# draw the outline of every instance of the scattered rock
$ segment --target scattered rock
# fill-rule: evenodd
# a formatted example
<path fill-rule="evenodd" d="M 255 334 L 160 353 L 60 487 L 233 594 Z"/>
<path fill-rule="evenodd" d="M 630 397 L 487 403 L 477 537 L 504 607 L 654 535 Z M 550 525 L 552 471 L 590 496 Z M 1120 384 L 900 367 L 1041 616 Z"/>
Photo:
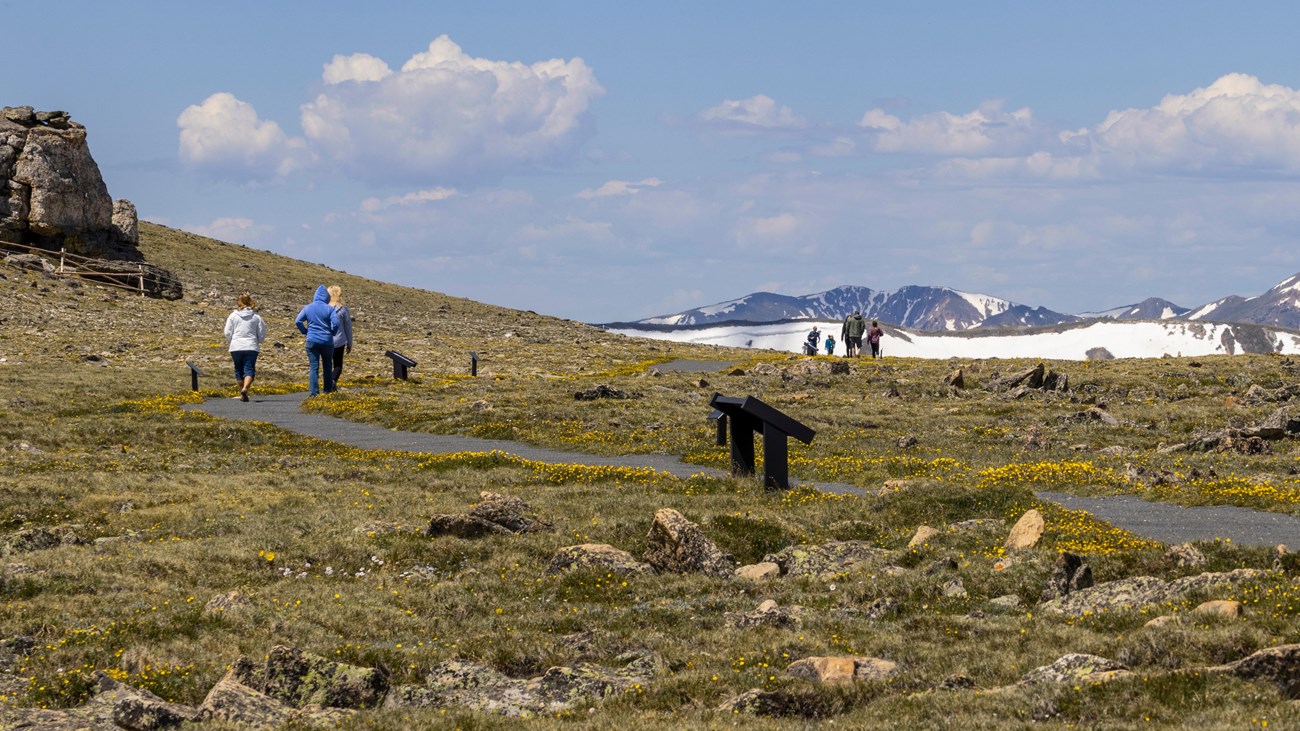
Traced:
<path fill-rule="evenodd" d="M 780 566 L 773 562 L 761 562 L 757 564 L 742 566 L 736 569 L 735 574 L 737 578 L 753 581 L 761 581 L 774 578 L 778 578 L 781 574 L 780 570 Z"/>
<path fill-rule="evenodd" d="M 918 441 L 916 437 L 912 435 L 905 435 L 898 438 L 896 442 L 896 446 L 901 449 L 905 449 L 913 447 L 917 445 Z"/>
<path fill-rule="evenodd" d="M 916 548 L 921 545 L 926 545 L 926 542 L 939 534 L 939 528 L 931 528 L 930 525 L 918 525 L 917 530 L 911 537 L 911 541 L 907 541 L 907 548 Z"/>
<path fill-rule="evenodd" d="M 491 535 L 512 535 L 511 531 L 504 527 L 486 520 L 466 514 L 434 515 L 424 533 L 430 537 L 442 537 L 447 536 L 465 539 L 476 539 Z"/>
<path fill-rule="evenodd" d="M 960 389 L 965 388 L 963 369 L 958 368 L 945 376 L 944 381 L 945 385 L 953 388 Z"/>
<path fill-rule="evenodd" d="M 49 527 L 40 526 L 17 531 L 0 538 L 0 556 L 5 556 L 54 548 L 63 545 L 80 545 L 86 542 L 77 535 L 73 526 L 62 525 Z"/>
<path fill-rule="evenodd" d="M 219 613 L 223 613 L 229 610 L 249 604 L 250 600 L 243 593 L 238 590 L 231 591 L 213 596 L 205 605 L 205 610 L 209 612 Z"/>
<path fill-rule="evenodd" d="M 473 506 L 467 514 L 471 517 L 481 519 L 503 527 L 516 534 L 553 531 L 554 527 L 550 522 L 529 516 L 525 513 L 530 510 L 530 505 L 518 498 L 485 491 L 480 493 L 480 502 Z"/>
<path fill-rule="evenodd" d="M 1242 582 L 1257 580 L 1269 572 L 1255 569 L 1238 569 L 1233 571 L 1220 573 L 1205 573 L 1168 582 L 1149 576 L 1131 577 L 1101 584 L 1073 592 L 1067 596 L 1041 604 L 1040 609 L 1046 612 L 1074 616 L 1126 609 L 1139 609 L 1163 602 L 1176 600 L 1191 592 L 1227 588 Z"/>
<path fill-rule="evenodd" d="M 1118 426 L 1119 422 L 1115 417 L 1099 407 L 1094 406 L 1068 417 L 1062 417 L 1067 421 L 1074 423 L 1085 424 L 1101 424 L 1107 426 Z"/>
<path fill-rule="evenodd" d="M 1063 597 L 1080 590 L 1091 587 L 1094 583 L 1091 569 L 1081 556 L 1061 551 L 1054 565 L 1052 573 L 1042 594 L 1042 601 L 1049 601 Z"/>
<path fill-rule="evenodd" d="M 644 561 L 659 571 L 677 573 L 700 573 L 720 578 L 731 577 L 735 569 L 734 559 L 720 550 L 703 532 L 696 524 L 688 520 L 679 512 L 669 507 L 656 511 L 647 539 L 648 546 L 643 557 Z"/>
<path fill-rule="evenodd" d="M 1019 596 L 1012 594 L 1008 594 L 997 597 L 990 600 L 991 604 L 997 607 L 1005 609 L 1017 609 L 1022 605 L 1022 601 Z"/>
<path fill-rule="evenodd" d="M 901 605 L 899 601 L 891 597 L 880 597 L 870 602 L 862 608 L 862 615 L 868 619 L 878 621 L 887 617 L 898 614 L 901 610 Z"/>
<path fill-rule="evenodd" d="M 592 401 L 600 399 L 605 399 L 624 400 L 634 398 L 638 398 L 639 394 L 629 394 L 623 391 L 604 385 L 599 385 L 591 389 L 585 391 L 581 391 L 574 394 L 574 399 L 581 401 Z"/>
<path fill-rule="evenodd" d="M 1062 656 L 1050 665 L 1038 667 L 1022 676 L 1021 683 L 1067 683 L 1086 682 L 1091 676 L 1118 671 L 1127 670 L 1124 665 L 1115 661 L 1089 654 L 1072 653 Z"/>
<path fill-rule="evenodd" d="M 1042 514 L 1036 509 L 1027 510 L 1012 528 L 1004 544 L 1007 549 L 1012 550 L 1027 549 L 1037 545 L 1044 532 L 1045 524 Z"/>
<path fill-rule="evenodd" d="M 1205 564 L 1207 560 L 1203 553 L 1190 543 L 1182 543 L 1168 549 L 1164 555 L 1165 560 L 1178 567 L 1197 567 Z"/>
<path fill-rule="evenodd" d="M 796 629 L 802 626 L 802 618 L 803 610 L 799 607 L 780 607 L 772 600 L 766 600 L 756 610 L 747 613 L 731 612 L 724 613 L 724 624 L 729 627 L 743 629 L 758 627 L 771 627 L 783 629 Z"/>
<path fill-rule="evenodd" d="M 784 691 L 765 691 L 757 687 L 725 701 L 715 709 L 720 712 L 730 714 L 743 714 L 770 717 L 785 717 L 798 716 L 807 717 L 819 715 L 809 704 L 803 696 Z"/>
<path fill-rule="evenodd" d="M 897 674 L 898 666 L 894 662 L 878 658 L 855 656 L 815 656 L 801 659 L 790 664 L 786 670 L 789 675 L 825 684 L 837 684 L 857 681 L 884 680 Z"/>
<path fill-rule="evenodd" d="M 963 584 L 960 578 L 955 577 L 946 581 L 941 590 L 942 595 L 947 598 L 953 598 L 964 599 L 968 598 L 968 593 Z"/>
<path fill-rule="evenodd" d="M 1241 602 L 1233 600 L 1210 600 L 1202 603 L 1193 609 L 1192 613 L 1197 615 L 1218 617 L 1235 619 L 1244 616 L 1245 612 L 1244 606 Z"/>
<path fill-rule="evenodd" d="M 864 541 L 833 541 L 820 545 L 801 544 L 788 547 L 776 553 L 764 557 L 764 561 L 772 562 L 780 565 L 783 575 L 794 576 L 829 576 L 844 572 L 866 565 L 881 565 L 890 555 L 888 551 L 873 546 Z"/>
<path fill-rule="evenodd" d="M 1150 620 L 1144 624 L 1145 628 L 1155 629 L 1167 626 L 1181 624 L 1181 619 L 1175 615 L 1161 615 Z"/>
<path fill-rule="evenodd" d="M 239 683 L 295 708 L 311 705 L 355 709 L 377 707 L 388 688 L 388 673 L 381 668 L 367 668 L 335 662 L 293 647 L 277 646 L 269 652 L 264 662 L 259 664 L 247 657 L 241 657 L 231 666 L 230 677 Z"/>
<path fill-rule="evenodd" d="M 1292 699 L 1300 699 L 1300 644 L 1290 644 L 1263 649 L 1240 660 L 1224 665 L 1206 668 L 1206 672 L 1228 674 L 1248 680 L 1270 682 L 1278 686 L 1286 697 Z"/>
<path fill-rule="evenodd" d="M 607 571 L 620 574 L 632 574 L 653 572 L 653 568 L 648 564 L 638 561 L 629 553 L 606 544 L 582 544 L 558 549 L 545 572 L 552 574 L 568 570 L 588 570 Z"/>

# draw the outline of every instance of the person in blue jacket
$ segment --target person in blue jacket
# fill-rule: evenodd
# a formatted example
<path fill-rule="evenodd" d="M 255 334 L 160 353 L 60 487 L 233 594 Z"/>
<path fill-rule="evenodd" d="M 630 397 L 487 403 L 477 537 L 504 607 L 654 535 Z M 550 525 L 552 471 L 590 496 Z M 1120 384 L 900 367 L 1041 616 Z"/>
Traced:
<path fill-rule="evenodd" d="M 335 388 L 332 370 L 333 360 L 334 336 L 339 332 L 340 324 L 337 312 L 329 303 L 330 295 L 325 285 L 321 285 L 317 288 L 312 302 L 304 307 L 295 318 L 295 324 L 300 332 L 306 335 L 306 350 L 309 361 L 309 396 L 317 396 L 320 392 L 318 386 L 319 376 L 323 371 L 324 389 L 325 393 L 333 392 Z"/>

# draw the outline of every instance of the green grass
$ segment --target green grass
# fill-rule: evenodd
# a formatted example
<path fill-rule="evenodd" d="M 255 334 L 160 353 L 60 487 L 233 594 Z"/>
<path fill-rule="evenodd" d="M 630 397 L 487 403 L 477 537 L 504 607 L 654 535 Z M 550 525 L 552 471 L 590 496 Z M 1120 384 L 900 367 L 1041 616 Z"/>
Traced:
<path fill-rule="evenodd" d="M 32 527 L 69 526 L 86 542 L 0 558 L 0 638 L 32 636 L 38 648 L 6 669 L 23 687 L 0 705 L 67 707 L 82 702 L 95 669 L 178 702 L 197 704 L 239 653 L 259 657 L 279 643 L 361 665 L 384 664 L 397 682 L 419 683 L 431 667 L 448 658 L 473 659 L 520 678 L 580 659 L 564 636 L 593 632 L 582 658 L 606 664 L 630 648 L 657 651 L 669 670 L 637 692 L 528 724 L 540 728 L 718 727 L 803 728 L 829 719 L 847 728 L 1239 728 L 1296 726 L 1298 711 L 1271 686 L 1172 670 L 1201 667 L 1295 640 L 1300 602 L 1293 568 L 1234 589 L 1157 609 L 1185 614 L 1201 598 L 1237 598 L 1250 608 L 1245 619 L 1143 629 L 1151 609 L 1075 619 L 1044 616 L 1033 609 L 1058 549 L 1084 552 L 1099 582 L 1142 574 L 1173 578 L 1200 570 L 1169 567 L 1160 547 L 1079 514 L 1036 503 L 1034 490 L 1141 496 L 1186 504 L 1234 504 L 1297 515 L 1300 492 L 1296 443 L 1278 442 L 1270 455 L 1158 453 L 1160 446 L 1233 423 L 1252 423 L 1277 406 L 1243 402 L 1247 387 L 1294 384 L 1300 369 L 1286 358 L 1262 356 L 1048 364 L 1071 377 L 1073 394 L 1036 394 L 1015 401 L 980 386 L 1034 362 L 856 361 L 848 376 L 753 374 L 759 362 L 790 368 L 803 360 L 785 355 L 625 339 L 569 322 L 375 282 L 145 224 L 141 250 L 184 280 L 188 296 L 175 303 L 136 299 L 5 269 L 0 289 L 10 304 L 0 316 L 0 375 L 9 387 L 0 414 L 0 536 Z M 791 445 L 791 471 L 798 479 L 859 485 L 866 497 L 834 497 L 809 489 L 769 494 L 751 480 L 679 478 L 636 471 L 542 465 L 494 454 L 418 455 L 353 449 L 283 432 L 266 424 L 220 421 L 189 410 L 187 358 L 203 367 L 208 397 L 233 396 L 219 332 L 234 293 L 249 288 L 262 303 L 272 334 L 254 390 L 303 390 L 306 361 L 290 320 L 318 283 L 342 283 L 355 315 L 358 341 L 342 385 L 362 388 L 316 400 L 314 410 L 389 427 L 500 438 L 600 454 L 668 453 L 714 468 L 727 464 L 706 419 L 710 394 L 756 395 L 818 430 L 812 446 Z M 655 509 L 676 507 L 741 562 L 754 562 L 788 545 L 854 539 L 897 552 L 905 573 L 866 566 L 819 579 L 790 577 L 761 585 L 681 575 L 545 574 L 556 549 L 578 543 L 610 543 L 639 556 Z M 422 528 L 433 514 L 462 512 L 485 490 L 520 496 L 556 531 L 473 541 L 357 530 L 376 521 Z M 1045 510 L 1049 529 L 1042 547 L 999 569 L 1005 529 L 942 534 L 921 548 L 904 548 L 919 524 L 941 527 L 977 517 L 1013 521 L 1030 506 Z M 987 692 L 1073 651 L 1126 662 L 1138 675 L 1104 685 Z M 867 654 L 897 661 L 903 672 L 891 681 L 822 688 L 783 674 L 791 660 L 827 654 Z M 453 708 L 446 711 L 370 711 L 351 728 L 513 728 L 515 721 Z M 799 711 L 787 718 L 737 719 L 710 709 L 752 687 L 788 693 Z M 802 628 L 734 630 L 722 618 L 768 599 L 805 608 Z M 1272 566 L 1271 550 L 1202 543 L 1211 570 Z M 741 362 L 745 374 L 647 374 L 648 365 L 680 357 Z M 382 351 L 394 347 L 420 362 L 413 382 L 392 382 Z M 1101 400 L 1122 425 L 1105 428 L 1066 420 Z M 573 393 L 602 384 L 638 395 L 630 400 L 576 401 Z M 872 620 L 858 610 L 882 597 L 898 601 L 898 613 Z M 205 610 L 208 600 L 238 590 L 249 602 L 222 612 Z M 949 393 L 941 379 L 959 364 L 975 387 Z M 1172 475 L 1167 485 L 1129 480 L 1127 465 Z M 1018 611 L 999 610 L 989 600 L 1010 593 L 1026 602 Z M 970 678 L 976 690 L 935 690 L 955 675 Z M 968 597 L 943 597 L 942 585 L 957 576 Z M 469 350 L 480 352 L 480 378 L 467 377 Z M 950 558 L 957 569 L 927 575 L 926 568 Z"/>

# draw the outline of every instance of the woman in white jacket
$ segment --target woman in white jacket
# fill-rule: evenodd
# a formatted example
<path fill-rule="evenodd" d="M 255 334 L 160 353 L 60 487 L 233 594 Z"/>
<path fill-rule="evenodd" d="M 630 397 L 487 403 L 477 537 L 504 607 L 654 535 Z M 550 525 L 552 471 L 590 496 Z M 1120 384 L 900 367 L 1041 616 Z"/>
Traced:
<path fill-rule="evenodd" d="M 256 303 L 248 292 L 244 292 L 237 297 L 237 308 L 229 315 L 225 324 L 224 333 L 234 365 L 235 377 L 240 390 L 240 399 L 245 402 L 249 402 L 249 389 L 255 377 L 255 365 L 260 349 L 260 345 L 266 337 L 265 323 L 256 312 Z"/>

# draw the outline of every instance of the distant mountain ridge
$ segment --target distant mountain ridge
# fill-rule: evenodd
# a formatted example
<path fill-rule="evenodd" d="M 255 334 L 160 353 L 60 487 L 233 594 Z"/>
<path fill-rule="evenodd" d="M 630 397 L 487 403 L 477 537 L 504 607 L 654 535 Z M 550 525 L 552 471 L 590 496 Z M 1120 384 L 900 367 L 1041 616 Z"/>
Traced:
<path fill-rule="evenodd" d="M 733 322 L 766 323 L 803 319 L 841 319 L 859 310 L 865 318 L 920 331 L 958 331 L 978 328 L 1039 327 L 1097 319 L 1132 320 L 1200 320 L 1273 325 L 1300 329 L 1300 272 L 1259 296 L 1245 298 L 1234 295 L 1190 310 L 1154 296 L 1138 303 L 1097 312 L 1068 314 L 1012 302 L 991 295 L 967 293 L 949 288 L 911 285 L 892 291 L 880 291 L 849 284 L 818 293 L 796 296 L 759 292 L 711 305 L 625 324 L 667 327 L 686 327 Z"/>

